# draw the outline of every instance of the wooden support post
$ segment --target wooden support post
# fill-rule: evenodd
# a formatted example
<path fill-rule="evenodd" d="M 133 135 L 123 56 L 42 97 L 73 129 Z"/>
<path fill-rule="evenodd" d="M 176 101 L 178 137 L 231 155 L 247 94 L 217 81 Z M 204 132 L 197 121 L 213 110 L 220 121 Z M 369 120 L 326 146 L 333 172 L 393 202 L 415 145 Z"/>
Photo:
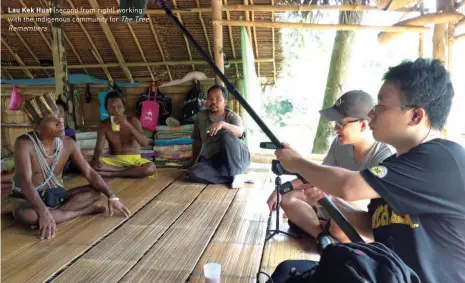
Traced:
<path fill-rule="evenodd" d="M 52 16 L 55 20 L 53 21 L 51 33 L 52 37 L 52 50 L 55 74 L 56 95 L 64 102 L 68 104 L 68 116 L 67 118 L 69 127 L 75 128 L 75 118 L 74 113 L 73 100 L 68 79 L 68 70 L 66 52 L 64 44 L 64 38 L 61 20 L 62 0 L 53 0 L 53 9 Z"/>
<path fill-rule="evenodd" d="M 95 12 L 95 16 L 98 18 L 102 29 L 120 65 L 126 77 L 130 82 L 134 82 L 134 81 L 131 74 L 129 70 L 125 64 L 125 61 L 116 41 L 108 25 L 104 20 L 104 16 L 103 15 L 100 11 L 100 7 L 96 0 L 89 0 L 89 2 L 92 8 Z"/>
<path fill-rule="evenodd" d="M 223 29 L 221 25 L 215 24 L 215 21 L 220 21 L 222 18 L 222 4 L 221 0 L 212 0 L 212 15 L 213 25 L 214 47 L 214 55 L 215 63 L 220 71 L 224 73 L 224 67 L 223 34 Z M 220 78 L 216 75 L 215 80 L 216 84 L 224 85 Z"/>

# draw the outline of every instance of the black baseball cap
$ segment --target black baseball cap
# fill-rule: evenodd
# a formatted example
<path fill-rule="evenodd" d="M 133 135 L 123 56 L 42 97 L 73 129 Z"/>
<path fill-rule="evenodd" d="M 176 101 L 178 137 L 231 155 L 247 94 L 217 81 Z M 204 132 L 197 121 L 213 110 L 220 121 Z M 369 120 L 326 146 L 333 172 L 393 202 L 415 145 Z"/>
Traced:
<path fill-rule="evenodd" d="M 337 100 L 333 106 L 319 111 L 324 118 L 329 121 L 339 121 L 347 117 L 352 117 L 362 119 L 368 119 L 368 114 L 373 108 L 375 104 L 373 98 L 367 93 L 361 90 L 354 90 L 345 93 Z"/>

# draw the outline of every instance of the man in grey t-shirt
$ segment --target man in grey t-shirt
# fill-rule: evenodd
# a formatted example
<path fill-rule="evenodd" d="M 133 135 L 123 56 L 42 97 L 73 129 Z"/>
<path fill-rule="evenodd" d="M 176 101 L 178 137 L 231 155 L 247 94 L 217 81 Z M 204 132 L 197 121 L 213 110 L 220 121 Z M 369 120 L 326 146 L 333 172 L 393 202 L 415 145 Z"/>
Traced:
<path fill-rule="evenodd" d="M 239 188 L 243 186 L 245 182 L 249 181 L 244 174 L 250 164 L 250 154 L 247 147 L 241 140 L 244 136 L 244 129 L 243 122 L 240 116 L 233 112 L 225 108 L 227 101 L 227 91 L 223 86 L 215 85 L 208 90 L 207 97 L 207 110 L 198 113 L 195 120 L 192 134 L 193 144 L 193 156 L 191 162 L 184 167 L 189 170 L 188 176 L 190 180 L 202 183 L 213 184 L 226 184 L 230 183 L 232 188 Z M 204 152 L 204 160 L 198 162 L 202 147 Z"/>
<path fill-rule="evenodd" d="M 375 141 L 368 126 L 368 114 L 374 106 L 374 101 L 369 94 L 359 90 L 348 92 L 341 96 L 332 107 L 319 111 L 326 120 L 335 122 L 335 129 L 337 136 L 332 143 L 328 153 L 323 162 L 324 165 L 339 167 L 354 171 L 358 171 L 375 166 L 394 153 L 392 149 L 385 144 Z M 283 195 L 281 206 L 285 212 L 289 220 L 290 226 L 295 225 L 314 237 L 316 237 L 322 230 L 319 219 L 328 220 L 329 216 L 322 207 L 314 208 L 308 203 L 304 191 L 298 189 L 299 185 L 303 183 L 297 179 L 292 181 L 292 186 L 297 189 Z M 330 233 L 341 241 L 346 242 L 349 241 L 335 224 L 331 224 Z M 276 206 L 276 193 L 273 191 L 268 200 L 268 204 L 271 211 L 275 210 Z M 367 202 L 352 203 L 352 205 L 361 209 L 366 209 Z"/>

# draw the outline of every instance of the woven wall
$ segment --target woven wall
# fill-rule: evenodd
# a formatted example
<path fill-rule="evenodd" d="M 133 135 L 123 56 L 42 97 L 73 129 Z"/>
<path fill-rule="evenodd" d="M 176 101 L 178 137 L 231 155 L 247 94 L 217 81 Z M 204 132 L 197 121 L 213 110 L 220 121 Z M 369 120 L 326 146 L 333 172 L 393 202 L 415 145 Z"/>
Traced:
<path fill-rule="evenodd" d="M 79 127 L 78 130 L 85 131 L 95 131 L 100 119 L 98 95 L 99 91 L 104 91 L 109 88 L 105 86 L 95 86 L 91 87 L 91 103 L 88 104 L 84 102 L 85 86 L 76 86 L 73 88 L 81 90 L 81 102 L 84 125 Z M 189 91 L 193 85 L 191 82 L 160 89 L 162 93 L 170 97 L 173 103 L 172 116 L 178 119 L 182 118 L 182 106 L 185 96 Z M 2 86 L 1 106 L 2 110 L 2 123 L 28 124 L 27 116 L 21 111 L 15 111 L 7 110 L 10 99 L 11 86 Z M 11 150 L 17 137 L 32 129 L 18 126 L 13 127 L 1 126 L 1 132 L 2 136 L 1 147 L 8 146 Z M 141 94 L 147 92 L 148 84 L 141 84 L 141 87 L 131 88 L 126 88 L 122 89 L 127 100 L 127 114 L 134 113 L 137 99 Z M 22 99 L 27 99 L 35 95 L 40 95 L 45 93 L 54 91 L 54 87 L 17 87 Z M 210 86 L 214 84 L 214 80 L 206 80 L 201 82 L 202 89 L 206 92 Z"/>

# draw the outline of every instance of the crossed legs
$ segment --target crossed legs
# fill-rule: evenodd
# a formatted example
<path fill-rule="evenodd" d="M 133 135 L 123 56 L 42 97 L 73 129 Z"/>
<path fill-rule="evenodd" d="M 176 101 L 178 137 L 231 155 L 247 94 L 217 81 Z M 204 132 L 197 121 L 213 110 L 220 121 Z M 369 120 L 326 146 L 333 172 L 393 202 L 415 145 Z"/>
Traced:
<path fill-rule="evenodd" d="M 74 218 L 85 215 L 92 214 L 103 213 L 106 207 L 96 206 L 92 204 L 101 198 L 102 194 L 90 186 L 85 186 L 74 188 L 68 191 L 69 199 L 62 205 L 56 208 L 49 208 L 50 211 L 54 219 L 57 224 L 62 223 Z M 34 225 L 38 224 L 39 216 L 35 210 L 31 206 L 29 202 L 23 202 L 19 207 L 14 210 L 13 215 L 15 219 L 25 224 Z"/>

